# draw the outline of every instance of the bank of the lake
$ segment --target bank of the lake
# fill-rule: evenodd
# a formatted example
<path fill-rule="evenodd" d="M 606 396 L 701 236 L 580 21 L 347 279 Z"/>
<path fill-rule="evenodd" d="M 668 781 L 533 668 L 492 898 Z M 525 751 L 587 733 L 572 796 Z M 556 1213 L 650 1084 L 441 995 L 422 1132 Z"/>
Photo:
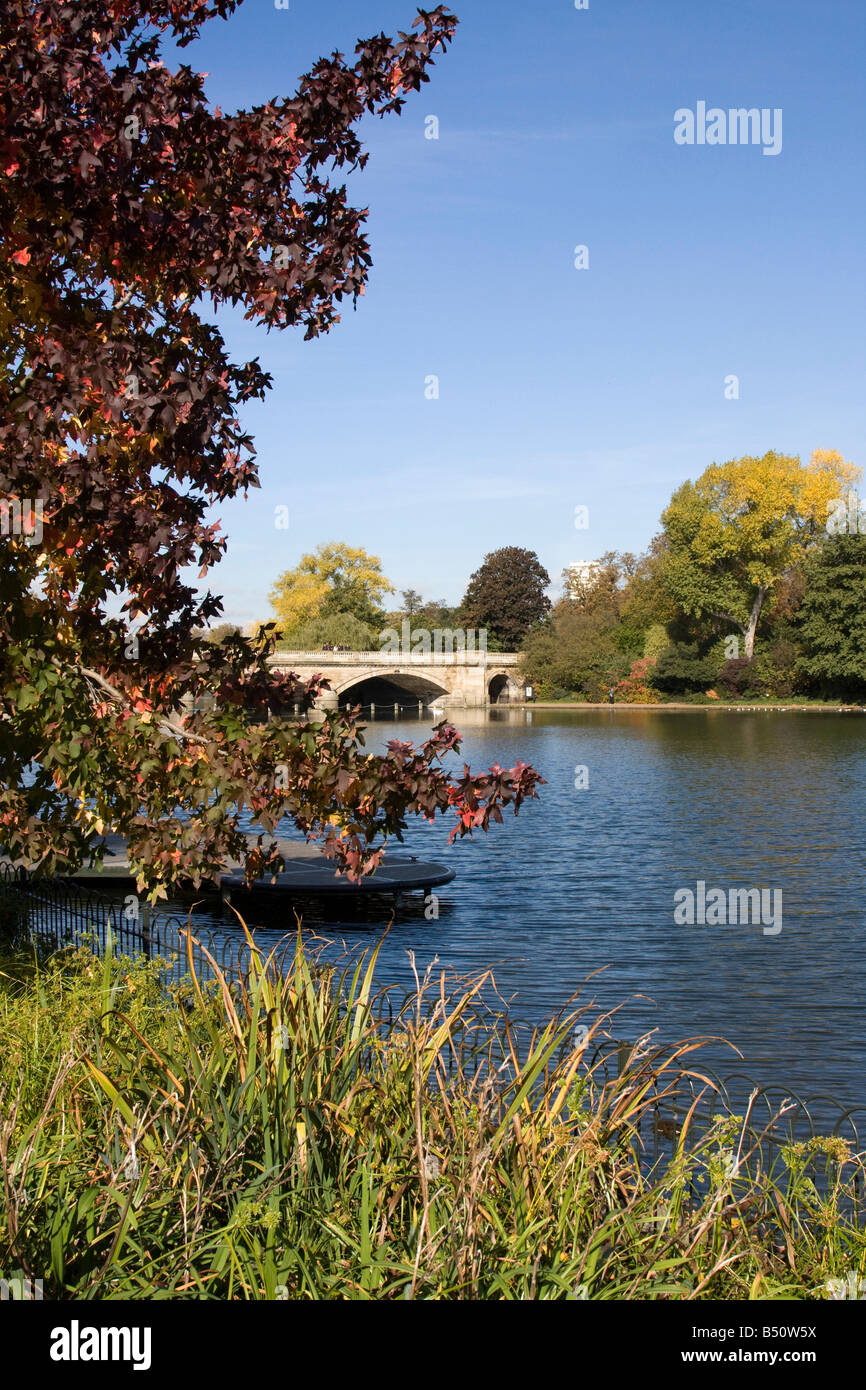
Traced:
<path fill-rule="evenodd" d="M 866 714 L 866 707 L 858 705 L 848 705 L 836 703 L 767 703 L 761 702 L 753 703 L 743 700 L 735 702 L 673 702 L 630 703 L 623 701 L 611 703 L 564 701 L 510 701 L 510 709 L 585 710 L 613 709 L 626 712 L 640 710 L 679 712 L 725 711 L 739 713 L 760 711 L 777 713 L 802 712 Z"/>

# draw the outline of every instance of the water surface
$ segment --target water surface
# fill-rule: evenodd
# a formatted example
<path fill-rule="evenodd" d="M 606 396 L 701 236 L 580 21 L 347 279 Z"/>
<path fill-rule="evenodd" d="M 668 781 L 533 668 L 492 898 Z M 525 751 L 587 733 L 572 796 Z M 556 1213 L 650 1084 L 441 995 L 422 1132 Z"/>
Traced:
<path fill-rule="evenodd" d="M 660 1042 L 704 1034 L 725 1037 L 743 1053 L 743 1061 L 716 1048 L 708 1060 L 811 1095 L 826 1091 L 848 1104 L 865 1102 L 866 886 L 866 722 L 859 715 L 707 711 L 689 713 L 601 708 L 587 711 L 497 710 L 453 715 L 464 736 L 462 755 L 476 770 L 528 761 L 547 779 L 540 798 L 485 835 L 447 845 L 448 822 L 411 824 L 405 851 L 454 866 L 458 878 L 439 892 L 440 919 L 427 922 L 418 906 L 399 909 L 381 951 L 380 980 L 410 983 L 409 950 L 421 969 L 433 959 L 462 976 L 493 968 L 499 990 L 520 1017 L 536 1021 L 561 1007 L 578 988 L 604 1011 L 622 1006 L 610 1033 L 631 1038 L 653 1029 Z M 783 891 L 783 925 L 779 935 L 765 935 L 760 925 L 679 926 L 674 923 L 674 892 L 702 881 L 717 887 L 764 887 Z M 306 913 L 306 924 L 347 942 L 370 946 L 391 914 L 383 906 L 358 921 Z M 368 747 L 382 747 L 389 738 L 418 740 L 429 726 L 416 720 L 370 724 Z M 586 767 L 589 787 L 576 789 L 576 768 Z"/>

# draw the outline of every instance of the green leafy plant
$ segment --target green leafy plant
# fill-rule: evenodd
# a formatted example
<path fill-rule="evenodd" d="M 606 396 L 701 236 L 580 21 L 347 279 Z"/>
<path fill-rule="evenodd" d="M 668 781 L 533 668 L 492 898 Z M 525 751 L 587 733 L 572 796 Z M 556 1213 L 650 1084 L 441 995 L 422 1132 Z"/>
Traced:
<path fill-rule="evenodd" d="M 25 978 L 0 977 L 0 1261 L 45 1280 L 46 1296 L 70 1298 L 361 1299 L 799 1298 L 822 1296 L 827 1280 L 864 1270 L 866 1251 L 856 1194 L 864 1163 L 842 1140 L 822 1140 L 768 1167 L 748 1115 L 722 1115 L 701 1133 L 688 1113 L 674 1126 L 667 1158 L 648 1166 L 641 1140 L 685 1068 L 702 1085 L 696 1042 L 651 1057 L 632 1049 L 613 1078 L 591 1061 L 601 1022 L 576 1007 L 525 1037 L 482 1003 L 487 976 L 447 987 L 428 972 L 391 1018 L 375 986 L 376 953 L 337 963 L 295 939 L 265 955 L 247 934 L 247 964 L 236 977 L 194 968 L 207 953 L 188 951 L 189 985 L 165 997 L 158 965 L 79 953 L 53 958 Z"/>

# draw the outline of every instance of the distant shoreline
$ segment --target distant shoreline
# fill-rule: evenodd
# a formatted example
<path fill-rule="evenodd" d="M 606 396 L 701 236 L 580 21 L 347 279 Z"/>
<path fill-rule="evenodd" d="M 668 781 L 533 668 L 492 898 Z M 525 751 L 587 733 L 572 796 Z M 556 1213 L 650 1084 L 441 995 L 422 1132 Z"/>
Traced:
<path fill-rule="evenodd" d="M 571 709 L 582 710 L 613 710 L 633 712 L 650 710 L 654 711 L 699 713 L 720 711 L 737 713 L 754 712 L 809 712 L 866 714 L 866 707 L 858 705 L 820 704 L 786 704 L 782 703 L 750 704 L 717 703 L 697 704 L 682 702 L 654 703 L 603 702 L 541 701 L 510 702 L 500 708 L 559 710 Z"/>

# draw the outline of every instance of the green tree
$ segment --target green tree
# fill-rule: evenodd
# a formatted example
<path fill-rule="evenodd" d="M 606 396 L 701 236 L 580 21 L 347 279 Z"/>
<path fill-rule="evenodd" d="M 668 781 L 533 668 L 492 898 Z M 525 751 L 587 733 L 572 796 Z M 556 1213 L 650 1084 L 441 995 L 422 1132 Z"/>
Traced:
<path fill-rule="evenodd" d="M 544 693 L 573 693 L 586 700 L 601 700 L 609 687 L 628 673 L 629 660 L 616 644 L 614 630 L 600 612 L 586 612 L 573 600 L 563 599 L 555 606 L 550 616 L 528 634 L 522 648 L 522 668 L 528 679 Z"/>
<path fill-rule="evenodd" d="M 378 629 L 360 620 L 350 613 L 343 612 L 320 616 L 298 626 L 291 635 L 291 647 L 299 651 L 319 649 L 324 644 L 343 645 L 354 651 L 369 651 L 378 648 Z"/>
<path fill-rule="evenodd" d="M 678 489 L 662 516 L 667 544 L 663 571 L 668 591 L 685 613 L 735 626 L 743 634 L 746 660 L 753 657 L 756 632 L 764 603 L 788 571 L 799 563 L 825 527 L 833 499 L 842 497 L 861 472 L 835 452 L 816 451 L 807 466 L 799 458 L 769 452 L 760 458 L 746 457 L 710 466 L 695 483 L 687 482 Z"/>
<path fill-rule="evenodd" d="M 810 556 L 805 569 L 805 592 L 797 615 L 796 626 L 805 651 L 798 663 L 798 668 L 813 687 L 832 697 L 847 695 L 862 698 L 866 689 L 866 535 L 856 534 L 830 537 Z"/>
<path fill-rule="evenodd" d="M 597 614 L 611 624 L 618 622 L 627 584 L 636 564 L 635 557 L 629 553 L 608 551 L 588 568 L 568 568 L 562 572 L 563 595 L 573 603 L 578 611 Z"/>
<path fill-rule="evenodd" d="M 660 624 L 653 624 L 647 629 L 644 640 L 643 657 L 655 662 L 670 645 L 670 640 L 664 625 Z"/>
<path fill-rule="evenodd" d="M 531 627 L 549 612 L 551 604 L 544 591 L 550 583 L 550 577 L 534 552 L 511 545 L 487 554 L 482 565 L 470 578 L 461 609 L 465 626 L 488 630 L 506 649 L 517 649 Z"/>
<path fill-rule="evenodd" d="M 420 611 L 424 603 L 422 595 L 417 591 L 411 588 L 401 592 L 402 603 L 401 614 L 410 618 Z"/>
<path fill-rule="evenodd" d="M 633 658 L 645 656 L 645 633 L 655 624 L 668 624 L 678 615 L 678 609 L 664 587 L 661 575 L 663 540 L 656 536 L 646 554 L 636 556 L 629 552 L 606 551 L 591 568 L 566 569 L 563 573 L 563 592 L 581 611 L 595 614 L 610 626 L 613 640 L 619 650 Z"/>
<path fill-rule="evenodd" d="M 621 642 L 625 650 L 638 650 L 642 656 L 657 656 L 659 651 L 646 651 L 647 635 L 652 628 L 660 626 L 668 631 L 682 616 L 680 609 L 671 596 L 664 583 L 664 559 L 667 541 L 662 533 L 653 538 L 646 552 L 638 557 L 625 585 L 619 605 L 619 617 L 626 636 Z M 659 646 L 656 638 L 654 646 Z"/>
<path fill-rule="evenodd" d="M 427 600 L 414 616 L 413 627 L 431 629 L 454 629 L 460 626 L 462 620 L 460 607 L 449 605 L 446 600 Z"/>
<path fill-rule="evenodd" d="M 339 543 L 320 544 L 314 553 L 304 554 L 296 567 L 281 574 L 276 581 L 269 598 L 286 641 L 291 642 L 297 628 L 317 618 L 346 614 L 378 630 L 384 617 L 380 602 L 386 594 L 393 592 L 392 586 L 382 572 L 380 559 L 364 550 Z"/>
<path fill-rule="evenodd" d="M 456 629 L 463 623 L 462 608 L 449 605 L 446 600 L 426 600 L 414 590 L 403 592 L 404 604 L 399 608 L 383 614 L 381 626 L 400 628 L 402 621 L 408 619 L 414 632 L 420 629 Z M 404 601 L 409 596 L 409 607 Z"/>
<path fill-rule="evenodd" d="M 224 639 L 240 633 L 241 629 L 238 625 L 226 622 L 217 625 L 211 628 L 206 635 L 206 640 L 214 644 L 220 644 Z"/>

